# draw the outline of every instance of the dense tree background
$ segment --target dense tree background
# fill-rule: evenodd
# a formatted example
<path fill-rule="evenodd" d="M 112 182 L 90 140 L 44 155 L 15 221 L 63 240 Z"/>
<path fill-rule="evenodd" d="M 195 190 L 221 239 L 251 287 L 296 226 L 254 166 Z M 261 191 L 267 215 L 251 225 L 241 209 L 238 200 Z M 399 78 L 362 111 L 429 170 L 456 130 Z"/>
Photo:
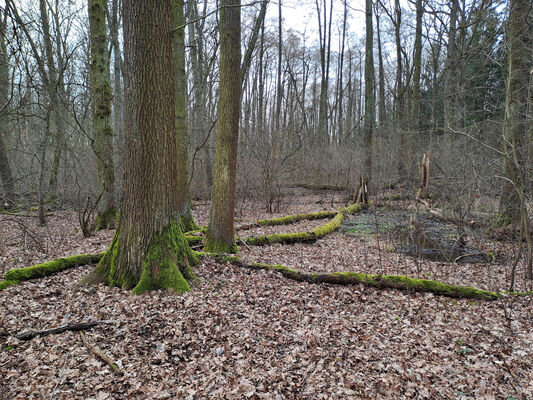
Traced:
<path fill-rule="evenodd" d="M 328 0 L 304 3 L 313 14 L 306 26 L 287 28 L 295 5 L 265 1 L 242 4 L 242 85 L 236 199 L 256 198 L 271 212 L 282 204 L 286 187 L 297 184 L 354 186 L 360 175 L 372 176 L 372 188 L 415 186 L 421 154 L 432 148 L 434 191 L 453 203 L 455 209 L 463 209 L 482 195 L 498 198 L 505 174 L 503 133 L 508 46 L 510 3 L 502 0 L 462 1 L 421 0 L 409 2 L 389 0 L 371 1 L 359 5 Z M 102 160 L 98 115 L 92 112 L 97 100 L 90 92 L 97 83 L 89 77 L 90 49 L 89 21 L 86 3 L 45 0 L 38 2 L 8 2 L 1 8 L 0 101 L 0 168 L 2 205 L 41 205 L 41 209 L 61 205 L 83 208 L 95 203 L 102 190 L 102 173 L 98 174 L 98 159 Z M 185 2 L 185 24 L 175 20 L 177 37 L 185 41 L 186 110 L 175 112 L 187 115 L 180 154 L 187 154 L 191 197 L 208 199 L 212 191 L 219 91 L 219 20 L 215 2 Z M 110 66 L 111 101 L 112 153 L 105 156 L 114 170 L 116 199 L 121 199 L 124 142 L 122 6 L 119 0 L 107 1 L 107 55 Z M 524 52 L 531 55 L 530 14 L 527 35 Z M 487 200 L 486 211 L 497 212 L 497 204 Z M 531 151 L 525 151 L 523 161 L 531 166 Z M 529 193 L 530 175 L 524 176 L 524 190 Z M 530 149 L 531 138 L 525 137 L 525 147 Z M 365 9 L 370 26 L 364 27 Z M 374 35 L 365 45 L 366 32 Z"/>

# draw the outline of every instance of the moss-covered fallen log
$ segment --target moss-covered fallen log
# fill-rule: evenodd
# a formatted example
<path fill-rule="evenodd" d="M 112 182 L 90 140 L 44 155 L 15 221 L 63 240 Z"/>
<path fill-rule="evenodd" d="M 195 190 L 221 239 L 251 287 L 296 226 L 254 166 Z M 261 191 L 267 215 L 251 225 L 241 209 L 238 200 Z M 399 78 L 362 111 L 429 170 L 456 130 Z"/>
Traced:
<path fill-rule="evenodd" d="M 273 265 L 255 262 L 250 263 L 244 261 L 238 257 L 232 256 L 225 256 L 224 260 L 240 267 L 249 268 L 259 270 L 268 270 L 280 273 L 285 277 L 296 281 L 312 283 L 325 283 L 347 285 L 361 284 L 382 289 L 395 289 L 414 292 L 428 292 L 438 295 L 457 298 L 463 298 L 489 300 L 495 300 L 501 297 L 499 293 L 482 290 L 466 286 L 456 286 L 432 280 L 418 279 L 405 276 L 395 275 L 386 275 L 368 274 L 353 272 L 311 273 L 304 272 L 281 265 Z"/>
<path fill-rule="evenodd" d="M 330 221 L 326 224 L 309 231 L 290 233 L 275 234 L 239 239 L 247 244 L 258 246 L 267 244 L 280 243 L 312 242 L 336 230 L 340 225 L 344 217 L 344 213 L 340 212 Z"/>
<path fill-rule="evenodd" d="M 104 253 L 99 253 L 95 254 L 83 254 L 64 258 L 60 258 L 47 262 L 23 268 L 17 268 L 8 270 L 4 275 L 4 279 L 7 281 L 20 281 L 47 276 L 60 271 L 70 268 L 82 265 L 94 263 L 98 263 L 102 257 Z"/>
<path fill-rule="evenodd" d="M 338 229 L 343 220 L 345 214 L 353 214 L 361 210 L 364 206 L 358 203 L 350 206 L 340 208 L 333 214 L 334 218 L 329 222 L 312 230 L 300 232 L 264 235 L 256 237 L 243 238 L 237 239 L 247 244 L 258 246 L 262 245 L 278 243 L 312 242 Z M 294 216 L 285 217 L 269 220 L 262 220 L 265 221 L 280 221 L 286 218 L 294 217 L 298 217 L 298 215 L 292 215 Z M 271 225 L 278 225 L 282 222 L 274 223 Z M 300 214 L 303 215 L 312 215 L 310 214 Z M 318 215 L 318 213 L 313 213 L 314 215 Z M 310 218 L 301 218 L 305 220 Z M 331 212 L 323 212 L 327 214 Z M 262 224 L 267 226 L 267 223 Z"/>
<path fill-rule="evenodd" d="M 7 288 L 7 287 L 18 284 L 19 282 L 20 281 L 12 280 L 3 280 L 1 281 L 0 282 L 0 291 Z"/>

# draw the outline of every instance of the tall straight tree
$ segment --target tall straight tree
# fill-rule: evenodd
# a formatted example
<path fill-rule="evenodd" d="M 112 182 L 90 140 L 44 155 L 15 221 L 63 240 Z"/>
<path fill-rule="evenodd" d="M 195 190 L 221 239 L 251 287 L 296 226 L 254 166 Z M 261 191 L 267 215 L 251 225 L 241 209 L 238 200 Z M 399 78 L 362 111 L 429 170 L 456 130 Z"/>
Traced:
<path fill-rule="evenodd" d="M 528 130 L 532 122 L 528 113 L 529 96 L 528 88 L 533 77 L 533 62 L 532 58 L 533 36 L 533 10 L 529 0 L 511 0 L 509 4 L 509 18 L 507 26 L 507 49 L 508 55 L 506 87 L 506 98 L 503 133 L 503 142 L 505 157 L 504 162 L 506 179 L 502 189 L 499 206 L 500 224 L 516 223 L 520 222 L 521 214 L 521 204 L 520 197 L 526 189 L 525 162 L 527 155 L 527 140 Z"/>
<path fill-rule="evenodd" d="M 333 0 L 331 0 L 329 7 L 329 23 L 328 18 L 327 0 L 323 0 L 321 5 L 319 0 L 315 0 L 318 18 L 319 33 L 320 55 L 321 78 L 319 108 L 318 133 L 318 138 L 317 143 L 321 144 L 325 144 L 329 143 L 328 121 L 328 96 L 329 76 L 331 53 L 331 32 L 332 22 Z M 321 11 L 323 11 L 323 16 Z"/>
<path fill-rule="evenodd" d="M 205 247 L 206 251 L 217 252 L 233 252 L 237 251 L 234 239 L 234 214 L 236 179 L 237 148 L 239 127 L 241 88 L 240 72 L 241 52 L 240 0 L 222 0 L 220 4 L 220 73 L 216 150 L 214 167 L 215 171 L 210 213 L 210 219 Z"/>
<path fill-rule="evenodd" d="M 113 132 L 111 126 L 111 102 L 110 67 L 106 22 L 106 0 L 88 0 L 88 7 L 90 38 L 90 70 L 91 84 L 94 145 L 98 170 L 98 179 L 102 196 L 98 206 L 98 214 L 96 220 L 96 229 L 114 229 L 116 221 L 115 194 L 114 185 L 115 179 L 113 157 Z"/>
<path fill-rule="evenodd" d="M 366 0 L 366 39 L 365 68 L 365 74 L 364 78 L 365 84 L 365 113 L 364 126 L 363 149 L 364 153 L 362 167 L 362 177 L 368 181 L 372 179 L 373 153 L 373 146 L 375 118 L 374 71 L 373 48 L 373 37 L 372 0 Z"/>
<path fill-rule="evenodd" d="M 125 176 L 118 228 L 110 248 L 104 256 L 95 270 L 85 279 L 84 283 L 104 282 L 110 285 L 130 289 L 135 293 L 161 288 L 180 292 L 190 290 L 187 279 L 192 276 L 190 265 L 195 259 L 181 230 L 179 216 L 176 212 L 178 199 L 177 172 L 177 151 L 175 117 L 174 61 L 172 47 L 172 0 L 123 0 L 124 30 L 125 129 L 126 135 Z"/>
<path fill-rule="evenodd" d="M 175 75 L 175 104 L 176 124 L 177 146 L 178 157 L 177 184 L 180 189 L 178 192 L 178 206 L 177 211 L 180 217 L 183 231 L 189 231 L 198 228 L 194 222 L 192 211 L 189 186 L 188 159 L 188 139 L 187 116 L 187 79 L 185 67 L 185 31 L 184 0 L 173 0 L 173 15 L 174 37 L 173 44 Z"/>
<path fill-rule="evenodd" d="M 422 31 L 423 7 L 422 0 L 416 0 L 416 20 L 415 37 L 413 61 L 414 67 L 413 79 L 412 108 L 412 124 L 417 132 L 419 127 L 420 107 L 420 91 L 422 48 Z"/>
<path fill-rule="evenodd" d="M 7 121 L 9 101 L 9 91 L 10 83 L 7 50 L 5 37 L 7 32 L 7 13 L 0 9 L 0 178 L 5 197 L 5 203 L 8 207 L 13 205 L 15 198 L 15 193 L 13 177 L 6 151 L 4 140 L 7 132 Z M 4 205 L 0 204 L 0 209 Z"/>

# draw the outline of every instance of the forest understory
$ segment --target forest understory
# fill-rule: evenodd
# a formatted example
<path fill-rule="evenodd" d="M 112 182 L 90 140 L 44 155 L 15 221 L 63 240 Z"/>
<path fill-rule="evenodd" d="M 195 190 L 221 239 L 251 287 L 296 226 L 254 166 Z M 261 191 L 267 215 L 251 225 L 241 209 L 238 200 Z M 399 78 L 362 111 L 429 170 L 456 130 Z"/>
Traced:
<path fill-rule="evenodd" d="M 182 295 L 159 291 L 136 296 L 127 291 L 100 285 L 83 289 L 76 285 L 94 266 L 79 266 L 44 278 L 25 281 L 0 291 L 0 399 L 161 399 L 165 398 L 348 399 L 533 399 L 533 296 L 503 296 L 494 301 L 450 298 L 427 293 L 372 288 L 362 285 L 311 284 L 293 281 L 274 271 L 256 271 L 204 256 L 202 263 L 193 270 L 198 278 L 192 282 L 191 292 Z M 403 253 L 404 244 L 393 223 L 379 222 L 394 212 L 413 219 L 412 200 L 378 201 L 362 214 L 347 216 L 338 230 L 314 242 L 252 246 L 238 241 L 242 261 L 278 264 L 309 273 L 349 271 L 385 275 L 403 275 L 497 292 L 507 291 L 517 242 L 510 239 L 501 240 L 478 229 L 466 234 L 465 245 L 483 255 L 483 262 L 432 260 Z M 24 267 L 61 257 L 102 252 L 108 248 L 114 231 L 102 231 L 84 239 L 73 211 L 53 210 L 45 228 L 39 228 L 33 210 L 22 213 L 26 216 L 0 215 L 0 275 L 11 268 Z M 237 227 L 265 218 L 336 209 L 345 205 L 346 196 L 335 191 L 283 198 L 280 213 L 267 213 L 258 201 L 238 202 L 235 223 Z M 329 220 L 304 220 L 288 225 L 266 226 L 237 230 L 238 237 L 313 230 Z M 43 329 L 92 321 L 109 321 L 84 332 L 85 336 L 69 331 L 23 341 L 14 336 L 29 329 Z M 525 279 L 524 261 L 518 264 L 514 290 L 522 292 L 533 291 L 532 282 Z M 207 223 L 209 204 L 195 202 L 194 218 L 201 227 Z M 116 364 L 116 372 L 84 344 L 93 343 Z M 454 238 L 444 227 L 445 236 Z"/>

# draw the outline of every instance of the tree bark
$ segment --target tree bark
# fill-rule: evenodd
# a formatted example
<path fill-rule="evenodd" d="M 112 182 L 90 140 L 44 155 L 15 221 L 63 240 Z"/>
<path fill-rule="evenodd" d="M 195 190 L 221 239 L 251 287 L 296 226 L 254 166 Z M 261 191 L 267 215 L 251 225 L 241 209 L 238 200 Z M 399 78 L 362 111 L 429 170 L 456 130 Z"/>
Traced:
<path fill-rule="evenodd" d="M 191 290 L 186 280 L 193 276 L 189 265 L 196 261 L 182 232 L 176 211 L 180 188 L 177 184 L 177 145 L 176 141 L 174 63 L 172 48 L 172 0 L 125 0 L 123 4 L 124 28 L 125 128 L 126 133 L 125 176 L 118 228 L 110 248 L 100 262 L 98 266 L 83 282 L 87 283 L 104 282 L 110 285 L 130 289 L 137 293 L 160 288 L 180 292 Z"/>
<path fill-rule="evenodd" d="M 10 85 L 9 70 L 7 52 L 7 48 L 5 39 L 7 26 L 7 12 L 0 10 L 0 178 L 5 197 L 5 204 L 0 204 L 0 209 L 5 205 L 9 207 L 13 206 L 15 201 L 15 192 L 13 176 L 7 155 L 5 144 L 5 138 L 7 134 L 8 121 L 7 120 L 8 116 L 9 98 Z"/>
<path fill-rule="evenodd" d="M 372 0 L 366 0 L 366 43 L 365 66 L 365 118 L 364 127 L 363 150 L 364 153 L 362 169 L 362 177 L 370 184 L 372 176 L 373 156 L 374 126 L 375 122 L 375 108 L 374 85 L 374 70 L 373 49 Z"/>
<path fill-rule="evenodd" d="M 414 67 L 413 77 L 412 112 L 412 122 L 416 132 L 418 131 L 420 123 L 420 85 L 421 73 L 422 39 L 422 27 L 423 9 L 422 0 L 416 0 L 416 20 L 415 37 L 413 61 Z"/>
<path fill-rule="evenodd" d="M 240 78 L 241 48 L 240 43 L 241 34 L 240 19 L 240 0 L 222 0 L 220 12 L 220 78 L 218 107 L 217 140 L 215 159 L 215 176 L 213 187 L 209 224 L 205 249 L 212 252 L 236 252 L 236 246 L 234 240 L 234 214 L 236 179 L 237 148 L 239 128 L 241 83 Z"/>
<path fill-rule="evenodd" d="M 503 133 L 503 141 L 505 176 L 509 179 L 504 182 L 500 198 L 499 209 L 499 224 L 519 223 L 521 216 L 521 196 L 526 190 L 525 162 L 527 155 L 527 139 L 529 126 L 532 122 L 528 120 L 529 86 L 530 79 L 533 79 L 532 71 L 533 65 L 531 54 L 531 46 L 533 42 L 533 19 L 531 5 L 528 0 L 511 0 L 510 4 L 509 19 L 507 27 L 508 71 L 506 83 L 506 100 Z"/>
<path fill-rule="evenodd" d="M 96 230 L 105 229 L 114 229 L 116 221 L 115 196 L 114 184 L 115 180 L 113 157 L 113 132 L 111 126 L 111 102 L 110 69 L 106 21 L 106 0 L 88 0 L 88 7 L 90 38 L 90 48 L 91 52 L 90 67 L 94 144 L 94 148 L 98 170 L 98 181 L 102 195 L 96 220 Z"/>
<path fill-rule="evenodd" d="M 173 0 L 173 26 L 179 28 L 175 30 L 173 44 L 175 75 L 175 104 L 177 147 L 177 184 L 180 189 L 178 192 L 177 208 L 176 210 L 180 217 L 183 231 L 189 231 L 199 228 L 194 222 L 192 214 L 192 209 L 189 186 L 188 157 L 188 142 L 189 144 L 187 117 L 187 79 L 185 65 L 185 33 L 184 0 Z"/>

